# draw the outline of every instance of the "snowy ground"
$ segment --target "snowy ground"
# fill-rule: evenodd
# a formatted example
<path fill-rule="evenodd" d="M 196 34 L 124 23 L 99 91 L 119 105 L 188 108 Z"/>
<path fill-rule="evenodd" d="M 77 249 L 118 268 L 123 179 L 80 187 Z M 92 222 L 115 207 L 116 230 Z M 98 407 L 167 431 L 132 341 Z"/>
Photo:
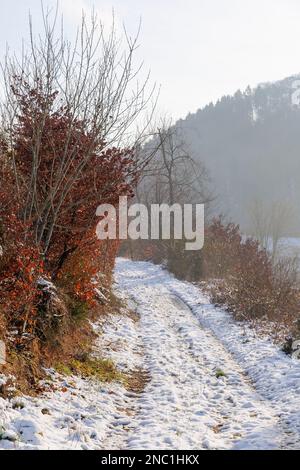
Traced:
<path fill-rule="evenodd" d="M 37 399 L 23 398 L 11 402 L 0 400 L 0 448 L 134 449 L 259 449 L 300 448 L 300 363 L 289 359 L 267 340 L 255 337 L 255 333 L 243 325 L 235 323 L 227 313 L 212 306 L 197 286 L 176 280 L 164 270 L 149 263 L 135 263 L 120 258 L 116 271 L 117 288 L 136 315 L 112 315 L 94 327 L 99 334 L 94 353 L 112 358 L 121 370 L 138 373 L 145 378 L 144 387 L 137 391 L 128 391 L 120 384 L 103 385 L 77 378 L 62 379 L 50 371 L 51 378 L 59 389 Z"/>

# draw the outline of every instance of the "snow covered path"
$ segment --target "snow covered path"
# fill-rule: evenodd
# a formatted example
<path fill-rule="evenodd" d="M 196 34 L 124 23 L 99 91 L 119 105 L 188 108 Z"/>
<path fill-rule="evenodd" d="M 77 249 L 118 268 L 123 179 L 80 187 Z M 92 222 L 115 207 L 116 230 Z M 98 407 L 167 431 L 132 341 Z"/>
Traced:
<path fill-rule="evenodd" d="M 109 316 L 93 326 L 99 334 L 94 354 L 111 358 L 119 369 L 133 375 L 134 381 L 129 391 L 120 383 L 101 384 L 75 377 L 63 378 L 49 371 L 58 390 L 37 398 L 24 397 L 10 402 L 0 399 L 0 448 L 41 449 L 216 449 L 300 449 L 300 363 L 287 357 L 268 341 L 255 337 L 254 331 L 233 321 L 228 313 L 211 305 L 198 287 L 186 282 L 178 281 L 166 271 L 149 263 L 119 259 L 116 268 L 117 291 L 126 301 L 133 313 L 126 311 Z"/>
<path fill-rule="evenodd" d="M 264 377 L 266 389 L 270 387 L 276 388 L 275 383 L 282 372 L 288 381 L 279 383 L 282 388 L 282 395 L 288 398 L 278 404 L 271 396 L 265 397 L 256 391 L 241 366 L 220 340 L 212 332 L 208 321 L 201 324 L 202 309 L 207 309 L 214 318 L 219 316 L 223 322 L 223 331 L 230 335 L 232 344 L 251 344 L 251 337 L 237 324 L 236 337 L 232 336 L 229 316 L 209 304 L 196 286 L 176 280 L 161 268 L 147 263 L 133 263 L 127 260 L 118 260 L 117 278 L 121 289 L 136 303 L 144 344 L 146 366 L 151 376 L 151 381 L 138 402 L 139 409 L 128 433 L 127 446 L 131 448 L 195 449 L 203 448 L 222 449 L 256 449 L 296 447 L 300 448 L 300 439 L 296 429 L 299 422 L 300 366 L 277 351 L 275 347 L 260 340 L 261 346 L 269 359 L 280 356 L 280 364 L 272 363 L 272 371 L 258 369 Z M 291 419 L 283 421 L 280 416 L 286 412 L 294 416 L 295 422 Z M 259 344 L 254 344 L 254 356 L 259 353 Z M 282 371 L 277 369 L 278 365 L 283 367 Z M 293 381 L 289 382 L 289 372 Z M 274 373 L 268 378 L 268 372 Z M 295 389 L 286 388 L 292 385 Z M 287 427 L 288 421 L 292 427 Z"/>

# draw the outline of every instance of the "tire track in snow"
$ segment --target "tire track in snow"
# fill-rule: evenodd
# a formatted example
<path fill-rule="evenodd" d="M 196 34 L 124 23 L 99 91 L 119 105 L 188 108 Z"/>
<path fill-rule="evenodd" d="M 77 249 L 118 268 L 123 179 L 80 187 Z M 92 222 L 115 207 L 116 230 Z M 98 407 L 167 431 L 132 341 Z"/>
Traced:
<path fill-rule="evenodd" d="M 289 422 L 286 422 L 277 412 L 275 416 L 278 418 L 278 426 L 281 430 L 280 449 L 287 449 L 292 450 L 292 449 L 296 450 L 300 448 L 299 436 L 290 428 Z M 192 315 L 193 315 L 192 311 L 188 305 L 175 293 L 171 290 L 172 294 L 174 297 L 176 303 L 178 303 L 184 308 L 189 310 Z M 245 382 L 250 386 L 256 394 L 255 387 L 248 375 L 238 366 L 239 370 L 243 377 Z M 210 336 L 212 333 L 214 338 L 220 347 L 220 342 L 216 336 L 210 331 L 209 332 Z M 230 352 L 226 351 L 226 353 L 230 355 L 231 359 L 234 360 L 234 358 Z M 198 322 L 199 326 L 202 328 L 205 328 Z M 261 401 L 265 401 L 262 396 L 260 398 Z M 222 345 L 222 349 L 224 349 L 224 345 Z M 270 406 L 270 402 L 269 404 L 267 400 L 268 406 Z"/>
<path fill-rule="evenodd" d="M 274 345 L 270 339 L 257 337 L 254 330 L 245 323 L 236 322 L 226 311 L 209 303 L 207 297 L 196 287 L 186 282 L 177 281 L 169 275 L 167 285 L 170 286 L 171 292 L 190 308 L 202 327 L 208 329 L 233 357 L 236 363 L 240 365 L 248 381 L 260 396 L 264 400 L 271 405 L 279 422 L 278 426 L 281 430 L 281 449 L 300 450 L 300 363 L 288 357 Z"/>

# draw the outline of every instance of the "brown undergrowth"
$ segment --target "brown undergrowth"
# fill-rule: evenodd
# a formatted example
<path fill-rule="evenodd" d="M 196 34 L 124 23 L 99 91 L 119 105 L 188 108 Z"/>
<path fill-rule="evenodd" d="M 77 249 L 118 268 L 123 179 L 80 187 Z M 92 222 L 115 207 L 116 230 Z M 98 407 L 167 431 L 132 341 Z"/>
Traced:
<path fill-rule="evenodd" d="M 228 310 L 236 320 L 240 321 L 255 329 L 258 333 L 269 337 L 276 342 L 284 345 L 284 351 L 291 352 L 286 345 L 286 339 L 292 343 L 300 338 L 300 303 L 299 260 L 283 257 L 274 260 L 271 254 L 260 246 L 257 240 L 243 236 L 238 226 L 231 223 L 225 223 L 222 217 L 209 222 L 205 229 L 205 241 L 203 249 L 198 251 L 185 251 L 183 240 L 159 241 L 123 245 L 124 254 L 130 255 L 135 259 L 146 259 L 163 265 L 178 278 L 193 282 L 205 288 L 210 297 L 211 302 Z"/>
<path fill-rule="evenodd" d="M 49 325 L 44 321 L 44 329 L 39 339 L 35 338 L 27 342 L 26 346 L 20 350 L 16 349 L 13 343 L 7 342 L 7 361 L 5 366 L 0 367 L 0 373 L 8 377 L 13 376 L 14 387 L 4 386 L 0 389 L 0 396 L 6 398 L 21 393 L 35 395 L 44 391 L 40 380 L 47 378 L 47 368 L 54 368 L 59 372 L 81 375 L 85 377 L 93 377 L 102 381 L 120 380 L 125 382 L 125 379 L 115 368 L 112 362 L 104 359 L 92 359 L 91 355 L 96 337 L 91 322 L 112 313 L 120 313 L 123 306 L 122 301 L 111 292 L 107 296 L 105 303 L 100 303 L 92 309 L 82 303 L 70 302 L 67 296 L 60 292 L 59 297 L 60 312 L 65 312 L 61 318 L 56 307 L 48 313 L 59 315 L 59 324 L 55 326 L 49 319 Z"/>

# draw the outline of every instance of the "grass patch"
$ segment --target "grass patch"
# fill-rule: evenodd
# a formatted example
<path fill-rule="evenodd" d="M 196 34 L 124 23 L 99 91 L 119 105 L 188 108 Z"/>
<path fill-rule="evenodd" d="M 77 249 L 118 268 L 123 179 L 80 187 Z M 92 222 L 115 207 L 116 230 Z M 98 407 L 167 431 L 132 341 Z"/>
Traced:
<path fill-rule="evenodd" d="M 63 375 L 79 375 L 85 378 L 93 378 L 98 380 L 102 382 L 109 382 L 118 381 L 127 384 L 127 378 L 126 374 L 119 372 L 112 361 L 108 359 L 99 359 L 88 357 L 83 360 L 73 359 L 67 364 L 57 364 L 56 370 Z"/>
<path fill-rule="evenodd" d="M 226 373 L 221 369 L 217 369 L 215 373 L 216 378 L 218 379 L 222 377 L 227 377 Z"/>
<path fill-rule="evenodd" d="M 59 374 L 63 375 L 67 375 L 68 376 L 73 374 L 71 373 L 73 373 L 71 369 L 67 364 L 62 363 L 58 363 L 55 365 L 55 369 Z"/>

